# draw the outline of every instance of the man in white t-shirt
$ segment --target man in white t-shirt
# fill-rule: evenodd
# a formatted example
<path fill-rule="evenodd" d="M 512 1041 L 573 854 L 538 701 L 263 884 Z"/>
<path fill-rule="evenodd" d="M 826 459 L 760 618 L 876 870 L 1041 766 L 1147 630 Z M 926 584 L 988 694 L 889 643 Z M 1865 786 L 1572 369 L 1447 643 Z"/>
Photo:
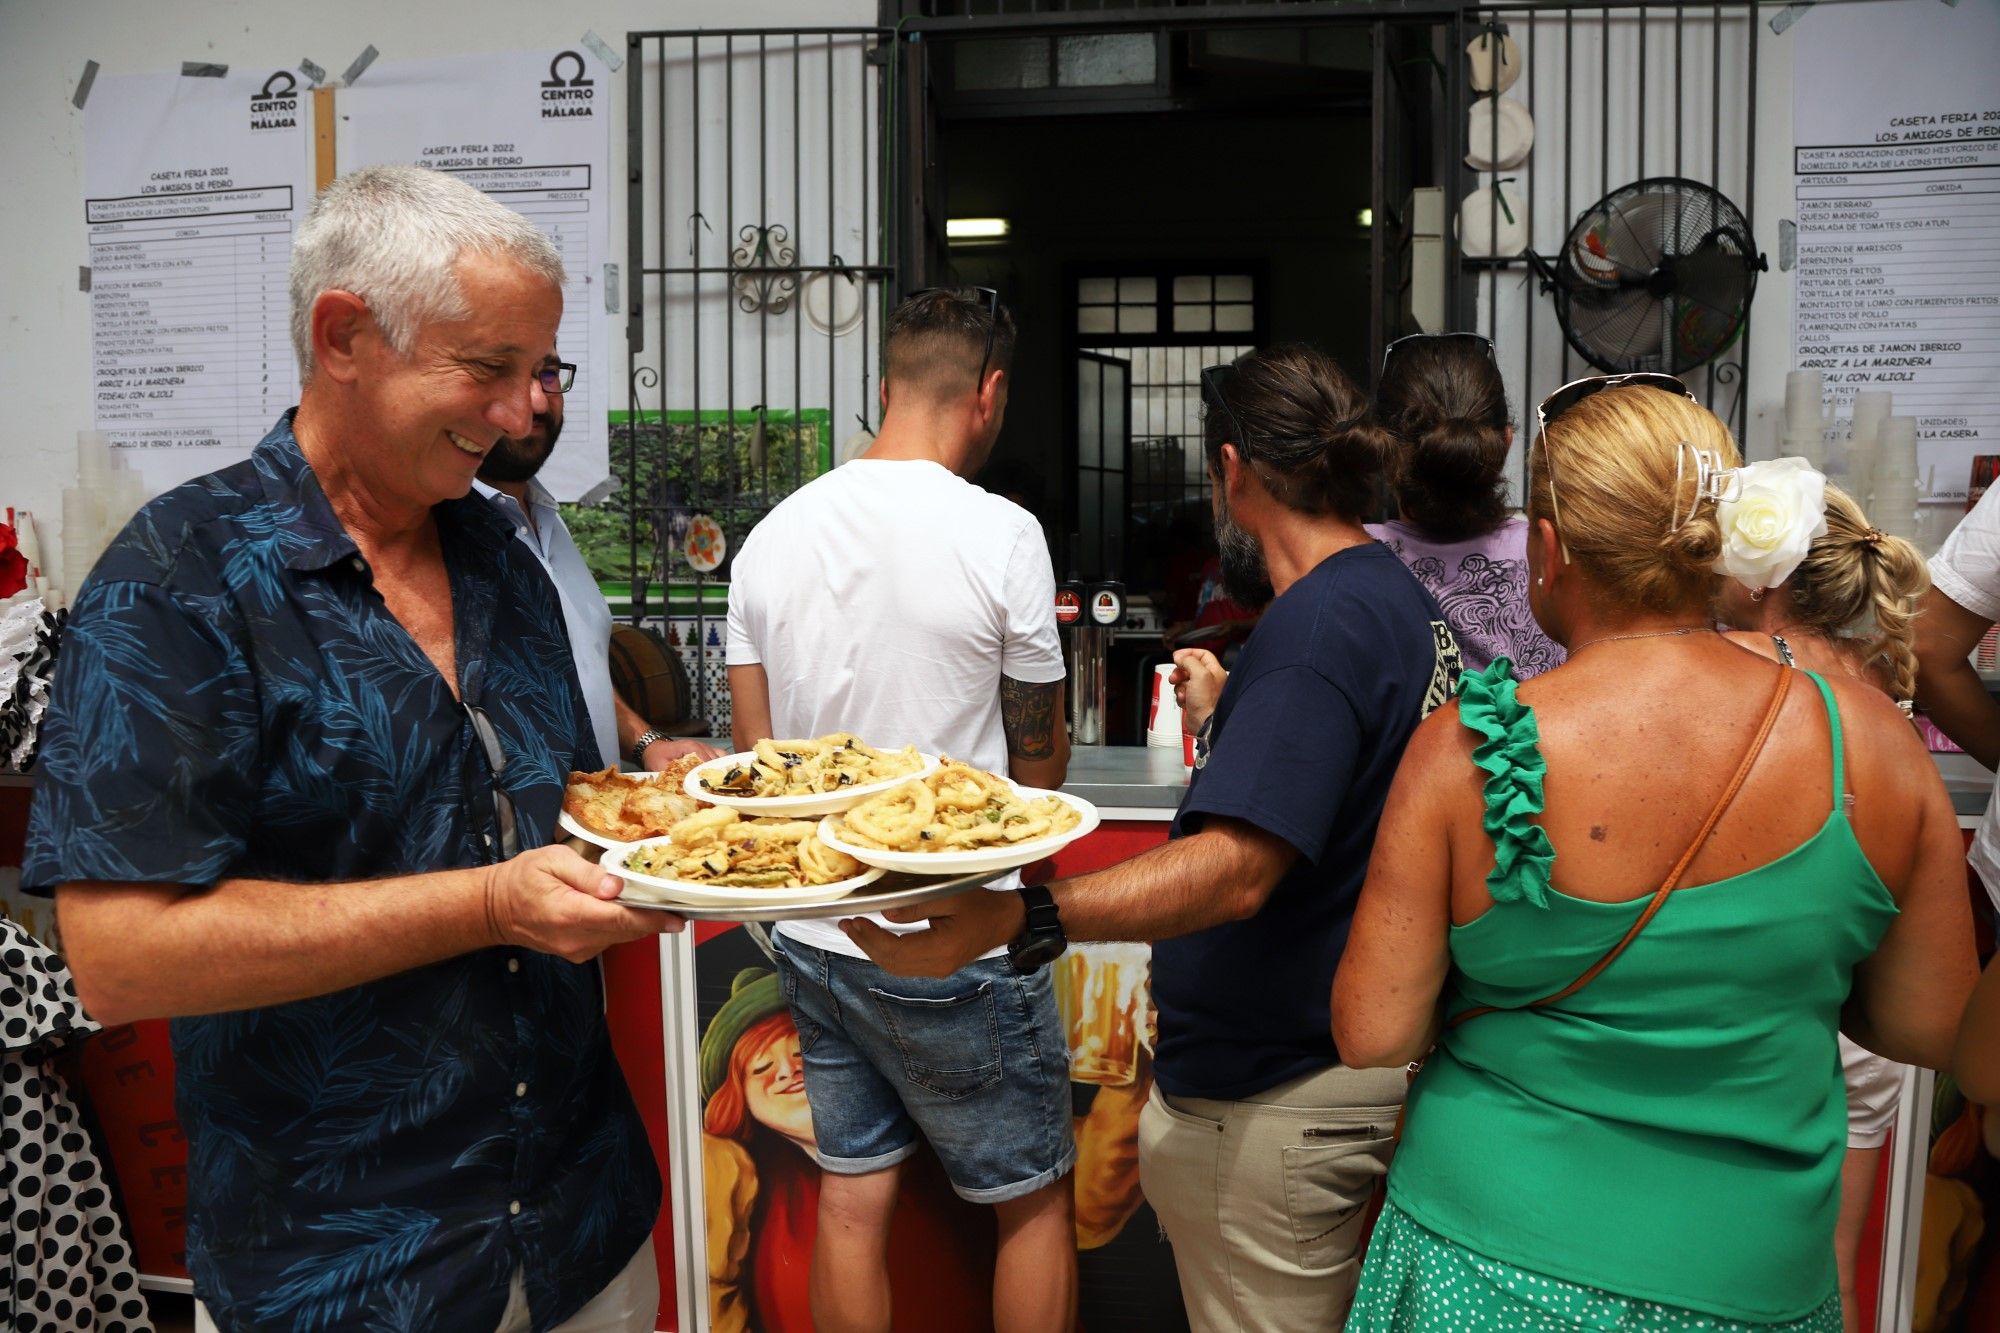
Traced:
<path fill-rule="evenodd" d="M 943 753 L 1036 787 L 1060 786 L 1068 761 L 1052 571 L 1041 529 L 1026 511 L 969 483 L 992 451 L 1004 414 L 1015 330 L 991 291 L 935 288 L 912 296 L 892 311 L 885 332 L 881 430 L 869 452 L 798 490 L 759 523 L 736 558 L 730 588 L 727 655 L 737 749 L 763 739 L 852 731 L 871 744 Z M 890 1328 L 886 1248 L 901 1166 L 924 1136 L 963 1198 L 996 1206 L 999 1234 L 993 1304 L 1001 1329 L 1068 1331 L 1075 1315 L 1075 1256 L 1070 1172 L 1074 1159 L 1066 1044 L 1045 962 L 1060 941 L 1026 936 L 941 980 L 911 980 L 883 974 L 830 922 L 784 922 L 773 932 L 786 993 L 800 1036 L 822 1179 L 810 1294 L 816 1328 L 826 1333 Z M 1013 875 L 993 887 L 1034 899 Z"/>
<path fill-rule="evenodd" d="M 2000 616 L 2000 487 L 1989 488 L 1930 561 L 1931 585 L 1915 621 L 1919 706 L 1946 735 L 1986 768 L 2000 767 L 2000 709 L 1971 663 L 1968 655 Z M 2000 783 L 1996 787 L 1970 849 L 1969 861 L 2000 910 Z"/>

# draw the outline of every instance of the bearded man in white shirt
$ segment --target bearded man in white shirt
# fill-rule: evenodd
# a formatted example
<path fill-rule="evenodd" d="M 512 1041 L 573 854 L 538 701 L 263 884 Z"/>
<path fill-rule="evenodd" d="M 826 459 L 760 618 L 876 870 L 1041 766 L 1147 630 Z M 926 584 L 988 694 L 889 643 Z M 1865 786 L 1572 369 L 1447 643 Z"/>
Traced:
<path fill-rule="evenodd" d="M 535 552 L 556 589 L 567 626 L 578 677 L 605 765 L 615 765 L 628 757 L 637 768 L 659 772 L 687 755 L 706 760 L 720 752 L 700 742 L 673 740 L 654 728 L 616 693 L 609 670 L 612 614 L 563 520 L 552 495 L 534 478 L 551 455 L 564 425 L 564 399 L 578 368 L 550 357 L 537 371 L 547 409 L 535 415 L 528 436 L 500 439 L 487 454 L 477 472 L 475 487 L 515 525 L 517 535 Z"/>

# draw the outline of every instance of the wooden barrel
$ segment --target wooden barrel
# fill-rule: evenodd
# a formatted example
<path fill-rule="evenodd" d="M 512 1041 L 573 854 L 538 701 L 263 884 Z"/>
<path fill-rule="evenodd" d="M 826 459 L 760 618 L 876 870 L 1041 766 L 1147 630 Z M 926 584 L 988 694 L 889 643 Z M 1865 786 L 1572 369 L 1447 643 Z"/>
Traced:
<path fill-rule="evenodd" d="M 692 687 L 678 654 L 653 630 L 618 622 L 613 629 L 609 656 L 613 688 L 654 729 L 667 730 L 688 720 L 692 705 Z"/>

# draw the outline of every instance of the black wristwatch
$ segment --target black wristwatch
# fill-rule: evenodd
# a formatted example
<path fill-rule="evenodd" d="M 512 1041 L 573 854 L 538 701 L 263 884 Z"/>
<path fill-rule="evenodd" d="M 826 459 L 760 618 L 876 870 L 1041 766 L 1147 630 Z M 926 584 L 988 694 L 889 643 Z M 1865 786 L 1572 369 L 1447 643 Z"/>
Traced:
<path fill-rule="evenodd" d="M 645 768 L 645 753 L 651 744 L 657 741 L 669 738 L 667 733 L 657 730 L 647 730 L 637 738 L 629 752 L 632 761 L 638 768 Z"/>
<path fill-rule="evenodd" d="M 1027 976 L 1052 962 L 1065 951 L 1068 944 L 1060 922 L 1058 907 L 1047 888 L 1024 886 L 1018 888 L 1026 909 L 1026 919 L 1023 932 L 1008 944 L 1008 961 L 1017 975 Z"/>

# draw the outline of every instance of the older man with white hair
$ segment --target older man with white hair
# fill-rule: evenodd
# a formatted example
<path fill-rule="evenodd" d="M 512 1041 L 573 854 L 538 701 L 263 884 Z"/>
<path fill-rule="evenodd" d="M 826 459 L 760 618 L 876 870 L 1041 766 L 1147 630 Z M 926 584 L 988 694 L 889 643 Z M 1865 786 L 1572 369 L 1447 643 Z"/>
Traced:
<path fill-rule="evenodd" d="M 412 168 L 371 168 L 339 179 L 323 194 L 296 237 L 290 287 L 303 394 L 247 459 L 149 503 L 112 545 L 80 591 L 57 669 L 22 880 L 56 898 L 63 939 L 85 1008 L 104 1023 L 171 1016 L 181 1118 L 190 1144 L 187 1258 L 197 1293 L 219 1328 L 652 1329 L 658 1298 L 650 1235 L 661 1202 L 660 1177 L 607 1039 L 596 954 L 678 923 L 615 903 L 619 882 L 552 838 L 568 771 L 601 766 L 556 596 L 534 555 L 470 485 L 488 450 L 544 410 L 560 306 L 561 260 L 529 222 L 452 177 Z"/>

